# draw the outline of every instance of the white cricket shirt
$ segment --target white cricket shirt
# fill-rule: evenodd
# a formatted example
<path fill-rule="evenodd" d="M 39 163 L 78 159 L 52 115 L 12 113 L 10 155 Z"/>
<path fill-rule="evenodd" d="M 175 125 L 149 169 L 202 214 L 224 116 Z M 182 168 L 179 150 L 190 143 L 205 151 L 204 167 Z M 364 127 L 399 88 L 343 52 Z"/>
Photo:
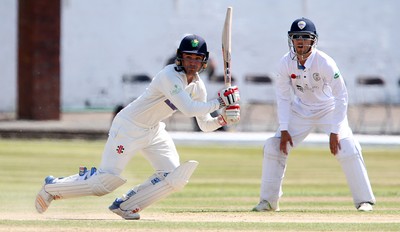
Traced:
<path fill-rule="evenodd" d="M 281 59 L 278 71 L 276 86 L 276 90 L 280 130 L 287 130 L 290 118 L 291 111 L 305 118 L 318 118 L 333 110 L 332 122 L 326 122 L 332 125 L 331 133 L 338 133 L 340 124 L 346 119 L 347 110 L 348 96 L 344 81 L 334 60 L 322 51 L 314 49 L 304 66 L 299 66 L 297 60 L 292 59 L 289 52 Z M 295 96 L 292 98 L 293 92 Z"/>
<path fill-rule="evenodd" d="M 186 76 L 184 72 L 177 72 L 175 69 L 177 65 L 173 64 L 167 66 L 156 75 L 143 94 L 119 112 L 119 116 L 124 118 L 142 127 L 147 128 L 155 126 L 161 121 L 169 117 L 178 110 L 187 116 L 191 117 L 196 116 L 200 128 L 204 131 L 212 131 L 220 127 L 217 119 L 211 117 L 210 113 L 220 108 L 220 102 L 216 99 L 207 102 L 207 94 L 204 82 L 200 79 L 199 75 L 188 85 Z"/>

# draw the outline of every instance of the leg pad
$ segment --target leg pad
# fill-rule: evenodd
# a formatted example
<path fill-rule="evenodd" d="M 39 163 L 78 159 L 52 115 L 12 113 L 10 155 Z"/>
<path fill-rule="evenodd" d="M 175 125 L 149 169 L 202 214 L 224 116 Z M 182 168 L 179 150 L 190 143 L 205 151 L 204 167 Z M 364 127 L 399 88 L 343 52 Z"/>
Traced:
<path fill-rule="evenodd" d="M 98 173 L 85 180 L 76 180 L 69 182 L 57 182 L 50 184 L 45 184 L 45 191 L 52 195 L 57 199 L 63 198 L 63 199 L 76 197 L 87 196 L 101 196 L 109 193 L 113 191 L 117 188 L 124 184 L 127 181 L 120 177 L 112 174 L 106 173 Z"/>
<path fill-rule="evenodd" d="M 189 180 L 194 171 L 198 165 L 198 161 L 188 161 L 178 167 L 173 171 L 167 175 L 164 179 L 156 181 L 150 181 L 151 184 L 144 183 L 142 188 L 140 185 L 137 192 L 129 191 L 129 198 L 122 201 L 118 202 L 118 198 L 114 204 L 119 204 L 120 209 L 129 213 L 133 212 L 135 213 L 140 211 L 157 201 L 162 199 L 166 197 L 172 193 L 182 190 Z"/>

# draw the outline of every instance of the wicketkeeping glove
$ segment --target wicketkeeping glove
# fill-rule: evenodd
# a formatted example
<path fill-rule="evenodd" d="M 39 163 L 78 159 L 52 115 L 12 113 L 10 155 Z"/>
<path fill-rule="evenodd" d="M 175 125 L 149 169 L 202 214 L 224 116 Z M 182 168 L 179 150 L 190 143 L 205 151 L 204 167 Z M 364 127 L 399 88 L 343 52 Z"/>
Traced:
<path fill-rule="evenodd" d="M 224 109 L 223 110 L 222 114 L 218 116 L 218 119 L 221 126 L 235 124 L 239 123 L 240 119 L 240 108 L 239 104 L 235 104 L 227 107 Z"/>
<path fill-rule="evenodd" d="M 231 87 L 225 88 L 218 92 L 219 99 L 221 108 L 225 106 L 229 106 L 234 104 L 238 102 L 240 100 L 240 96 L 239 91 L 237 86 L 233 86 Z"/>

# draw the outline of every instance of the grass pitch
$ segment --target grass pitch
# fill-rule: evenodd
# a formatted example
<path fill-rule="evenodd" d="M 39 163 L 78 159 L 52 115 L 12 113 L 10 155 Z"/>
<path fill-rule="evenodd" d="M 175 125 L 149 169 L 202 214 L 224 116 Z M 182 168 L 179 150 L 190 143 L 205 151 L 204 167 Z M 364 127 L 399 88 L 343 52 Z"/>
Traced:
<path fill-rule="evenodd" d="M 105 141 L 57 140 L 0 140 L 0 208 L 0 231 L 165 231 L 399 231 L 400 224 L 400 148 L 364 148 L 364 158 L 377 202 L 373 212 L 359 212 L 355 210 L 344 176 L 337 161 L 329 152 L 328 147 L 309 148 L 303 147 L 295 149 L 290 155 L 283 188 L 284 194 L 280 204 L 281 212 L 271 212 L 259 213 L 249 211 L 258 203 L 261 173 L 262 147 L 188 147 L 182 146 L 178 147 L 182 162 L 192 159 L 200 163 L 190 182 L 183 191 L 176 193 L 144 210 L 140 221 L 126 221 L 109 212 L 107 208 L 113 200 L 123 194 L 131 187 L 145 180 L 153 171 L 147 161 L 139 154 L 132 159 L 123 173 L 128 182 L 112 193 L 102 197 L 87 197 L 54 201 L 45 214 L 37 214 L 34 208 L 34 199 L 46 175 L 65 176 L 77 173 L 79 166 L 98 166 Z"/>

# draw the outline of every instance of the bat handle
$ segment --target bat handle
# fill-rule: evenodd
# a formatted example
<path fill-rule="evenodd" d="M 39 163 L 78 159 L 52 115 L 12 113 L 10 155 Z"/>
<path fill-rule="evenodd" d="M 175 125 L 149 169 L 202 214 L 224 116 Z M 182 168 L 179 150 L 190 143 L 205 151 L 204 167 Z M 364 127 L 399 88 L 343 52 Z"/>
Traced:
<path fill-rule="evenodd" d="M 226 88 L 231 87 L 231 82 L 232 82 L 230 70 L 229 65 L 227 62 L 225 69 L 224 79 L 225 81 L 225 86 L 228 87 Z"/>

